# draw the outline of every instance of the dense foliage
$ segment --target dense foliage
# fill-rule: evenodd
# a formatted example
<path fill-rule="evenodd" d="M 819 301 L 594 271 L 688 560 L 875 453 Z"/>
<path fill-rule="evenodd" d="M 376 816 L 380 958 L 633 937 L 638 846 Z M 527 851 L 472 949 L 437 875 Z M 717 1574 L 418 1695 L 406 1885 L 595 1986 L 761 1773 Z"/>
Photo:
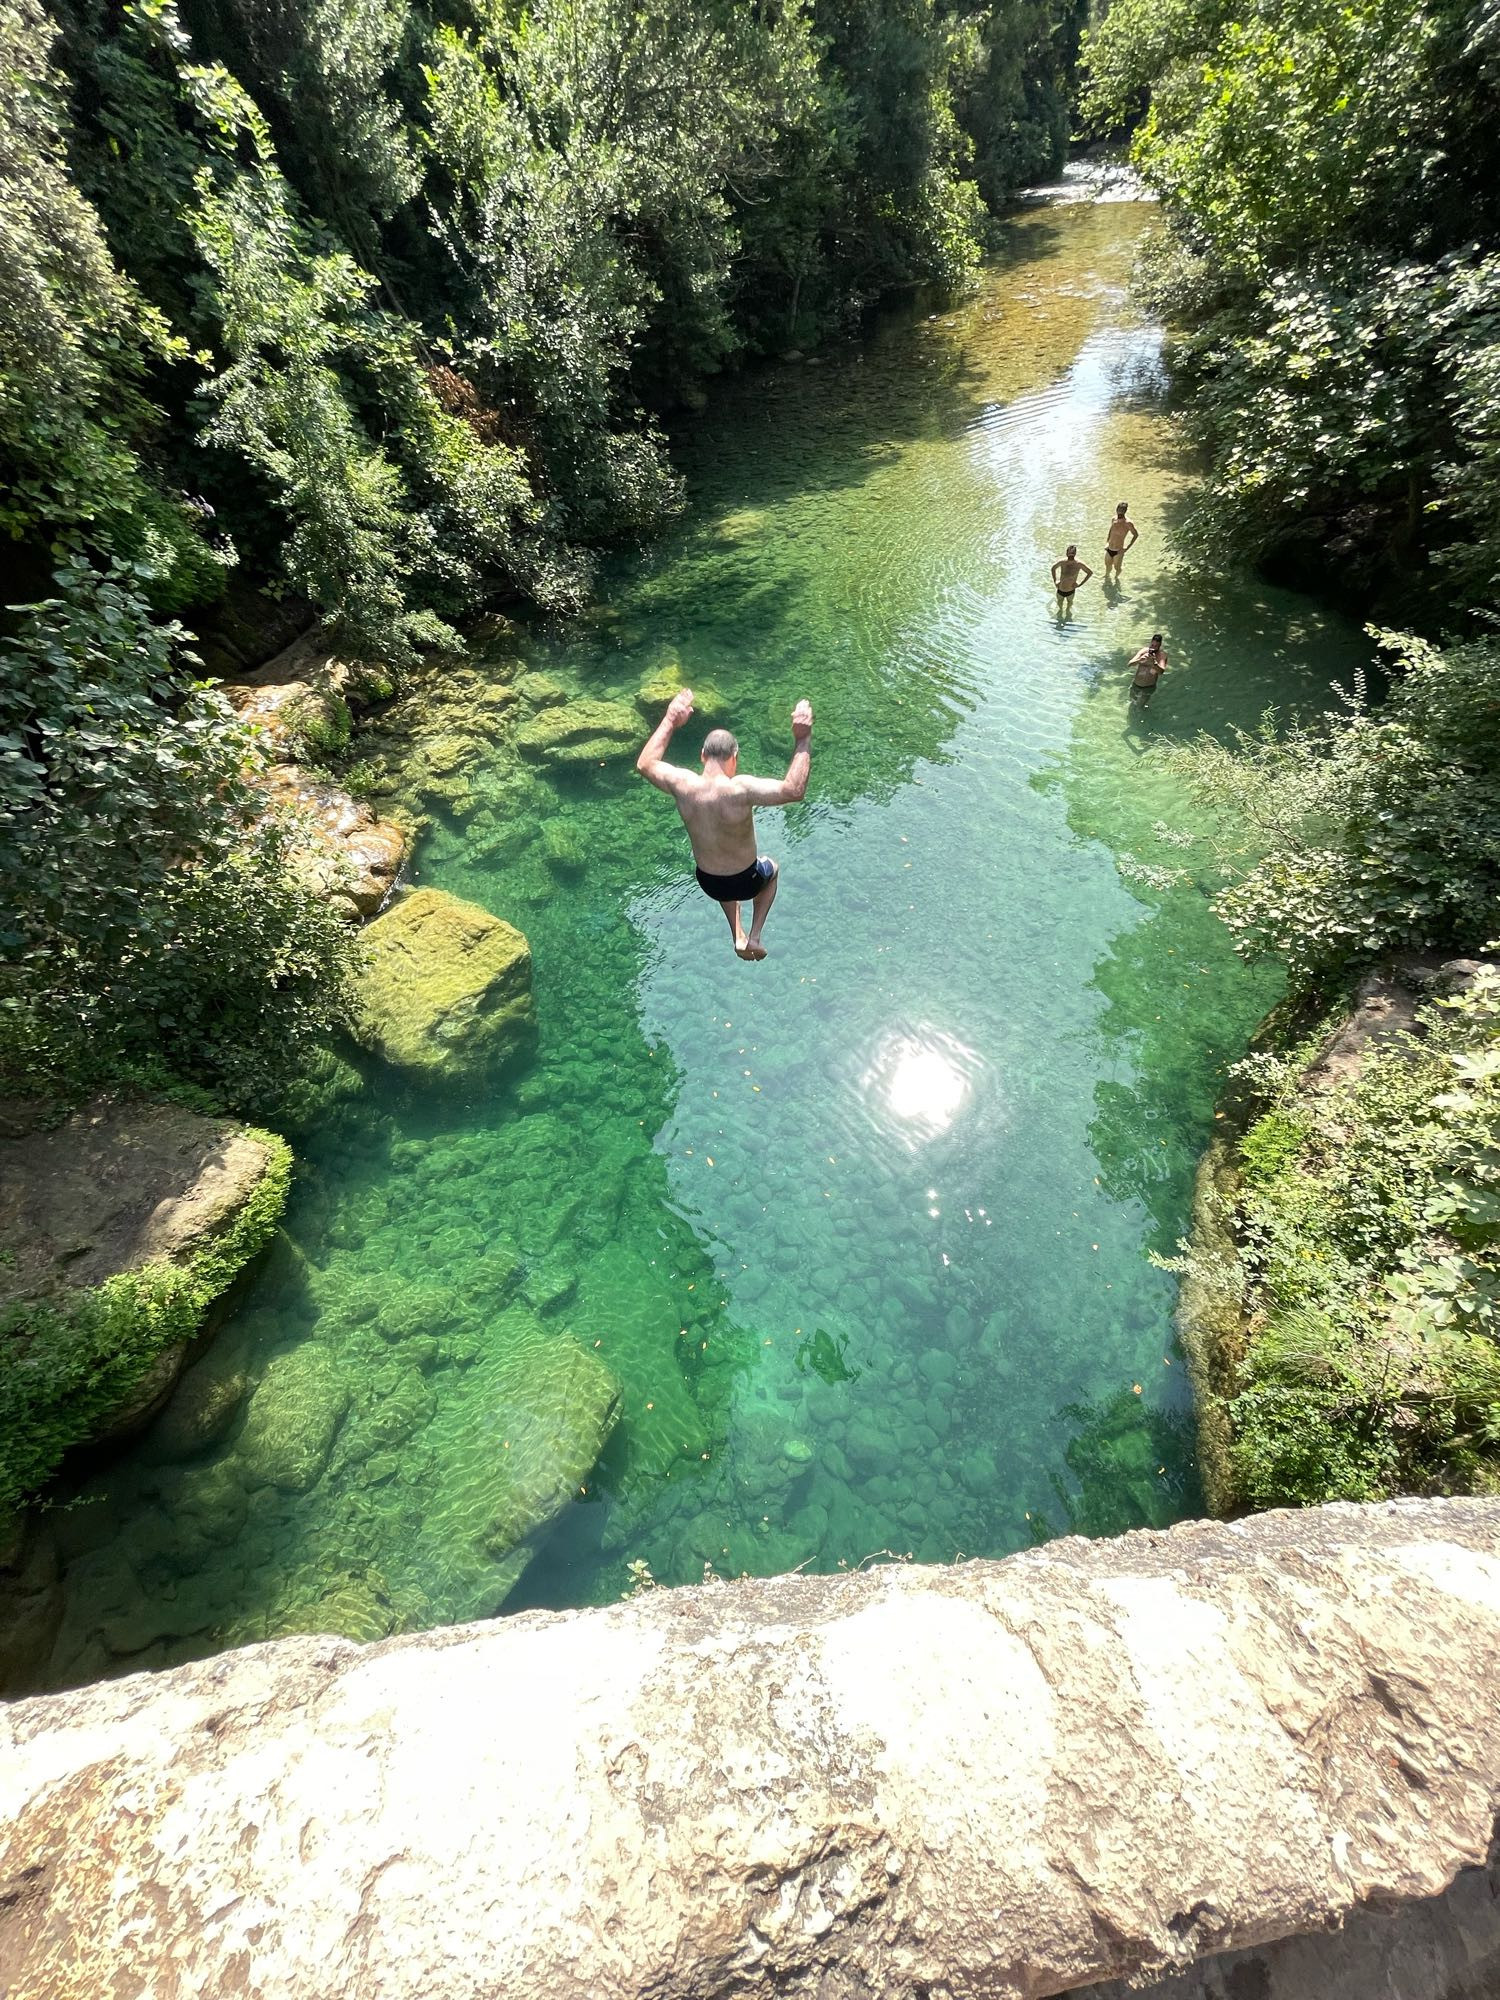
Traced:
<path fill-rule="evenodd" d="M 442 0 L 52 0 L 0 0 L 0 54 L 19 109 L 0 143 L 0 469 L 11 492 L 3 525 L 33 553 L 67 530 L 97 557 L 151 558 L 161 607 L 210 606 L 230 567 L 307 601 L 342 646 L 395 664 L 500 590 L 566 606 L 585 590 L 591 546 L 650 528 L 679 502 L 657 416 L 739 354 L 808 345 L 893 285 L 961 280 L 978 256 L 988 204 L 1060 163 L 1079 0 L 496 0 L 450 10 Z"/>
<path fill-rule="evenodd" d="M 1193 528 L 1205 554 L 1294 556 L 1299 577 L 1315 567 L 1363 600 L 1431 562 L 1426 597 L 1493 598 L 1500 578 L 1500 132 L 1491 110 L 1500 75 L 1500 9 L 1481 0 L 1117 0 L 1087 53 L 1089 111 L 1104 127 L 1142 116 L 1132 157 L 1166 204 L 1167 231 L 1148 286 L 1177 329 L 1173 356 L 1190 389 L 1189 416 L 1212 455 L 1213 476 Z"/>
<path fill-rule="evenodd" d="M 1244 953 L 1279 955 L 1301 992 L 1333 992 L 1351 970 L 1393 954 L 1428 951 L 1463 954 L 1481 951 L 1493 936 L 1500 892 L 1500 642 L 1488 638 L 1442 648 L 1407 636 L 1381 634 L 1395 676 L 1386 699 L 1374 706 L 1362 686 L 1316 724 L 1288 727 L 1269 717 L 1259 734 L 1196 745 L 1178 761 L 1201 800 L 1217 810 L 1229 834 L 1217 857 L 1229 881 L 1215 905 Z"/>
<path fill-rule="evenodd" d="M 309 1043 L 336 1018 L 353 942 L 340 918 L 297 879 L 295 826 L 266 813 L 264 797 L 246 780 L 257 753 L 221 696 L 196 679 L 178 626 L 157 622 L 130 573 L 101 574 L 79 557 L 58 570 L 58 595 L 26 608 L 16 635 L 0 641 L 0 875 L 11 887 L 0 932 L 0 1066 L 22 1082 L 191 1079 L 236 1105 L 270 1104 Z"/>
<path fill-rule="evenodd" d="M 1353 1078 L 1312 1095 L 1300 1087 L 1300 1064 L 1263 1065 L 1260 1083 L 1271 1101 L 1242 1142 L 1238 1228 L 1250 1332 L 1240 1391 L 1233 1403 L 1236 1469 L 1244 1499 L 1252 1505 L 1500 1486 L 1500 975 L 1490 969 L 1466 991 L 1423 1011 L 1420 1037 L 1399 1039 L 1366 1058 Z"/>

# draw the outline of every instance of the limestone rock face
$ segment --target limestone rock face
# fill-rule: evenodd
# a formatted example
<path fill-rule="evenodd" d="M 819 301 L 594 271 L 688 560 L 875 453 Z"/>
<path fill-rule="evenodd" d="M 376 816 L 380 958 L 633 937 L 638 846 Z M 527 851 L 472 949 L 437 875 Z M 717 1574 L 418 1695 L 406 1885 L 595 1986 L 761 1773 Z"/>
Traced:
<path fill-rule="evenodd" d="M 0 1715 L 0 1979 L 13 2000 L 102 1992 L 255 1993 L 268 2000 L 448 2000 L 502 1992 L 569 2000 L 699 2000 L 762 1993 L 816 2000 L 1033 2000 L 1334 1927 L 1364 1907 L 1421 1907 L 1488 1856 L 1500 1794 L 1500 1502 L 1451 1500 L 1277 1514 L 1099 1542 L 1061 1541 L 1006 1561 L 640 1592 L 626 1603 L 355 1645 L 317 1637 L 282 1640 L 192 1666 L 17 1704 Z"/>
<path fill-rule="evenodd" d="M 265 775 L 264 790 L 275 803 L 300 814 L 313 842 L 308 867 L 314 887 L 326 897 L 347 899 L 355 915 L 372 916 L 392 890 L 407 852 L 408 840 L 404 830 L 391 821 L 377 819 L 370 807 L 333 784 L 314 778 L 295 765 L 281 765 Z"/>
<path fill-rule="evenodd" d="M 392 1064 L 432 1080 L 461 1078 L 505 1062 L 525 1044 L 534 1028 L 530 949 L 522 933 L 478 906 L 436 889 L 421 889 L 403 898 L 366 928 L 369 958 L 358 979 L 356 1031 L 363 1044 Z"/>
<path fill-rule="evenodd" d="M 635 711 L 624 703 L 597 699 L 581 699 L 543 708 L 517 727 L 513 743 L 523 756 L 555 765 L 584 765 L 618 758 L 628 748 L 638 748 L 644 736 Z"/>

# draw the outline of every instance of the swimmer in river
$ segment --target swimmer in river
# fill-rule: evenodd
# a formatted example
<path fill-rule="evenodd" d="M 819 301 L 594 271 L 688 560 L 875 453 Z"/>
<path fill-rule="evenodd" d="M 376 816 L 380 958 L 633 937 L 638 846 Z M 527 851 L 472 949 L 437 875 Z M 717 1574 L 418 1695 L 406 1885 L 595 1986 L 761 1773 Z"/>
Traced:
<path fill-rule="evenodd" d="M 778 863 L 757 853 L 753 809 L 789 804 L 805 797 L 810 771 L 811 705 L 802 699 L 792 712 L 793 754 L 784 780 L 738 775 L 738 742 L 727 729 L 711 729 L 702 745 L 700 774 L 664 760 L 673 732 L 693 715 L 693 695 L 686 688 L 676 695 L 637 760 L 637 769 L 654 785 L 672 795 L 689 834 L 698 884 L 724 911 L 732 932 L 735 952 L 742 959 L 755 962 L 768 956 L 760 934 L 778 890 Z M 748 934 L 742 925 L 741 904 L 748 899 L 753 905 Z"/>
<path fill-rule="evenodd" d="M 1139 530 L 1128 518 L 1128 502 L 1122 501 L 1117 506 L 1114 517 L 1108 526 L 1105 556 L 1105 577 L 1119 579 L 1124 553 L 1128 551 L 1139 537 Z"/>
<path fill-rule="evenodd" d="M 1074 594 L 1079 585 L 1088 581 L 1093 573 L 1090 567 L 1077 558 L 1076 545 L 1070 544 L 1066 548 L 1065 557 L 1052 565 L 1051 574 L 1057 595 L 1059 617 L 1071 616 Z"/>
<path fill-rule="evenodd" d="M 1128 664 L 1135 669 L 1129 699 L 1143 708 L 1149 705 L 1161 676 L 1168 669 L 1168 658 L 1163 643 L 1162 634 L 1153 634 L 1148 645 L 1137 651 Z"/>

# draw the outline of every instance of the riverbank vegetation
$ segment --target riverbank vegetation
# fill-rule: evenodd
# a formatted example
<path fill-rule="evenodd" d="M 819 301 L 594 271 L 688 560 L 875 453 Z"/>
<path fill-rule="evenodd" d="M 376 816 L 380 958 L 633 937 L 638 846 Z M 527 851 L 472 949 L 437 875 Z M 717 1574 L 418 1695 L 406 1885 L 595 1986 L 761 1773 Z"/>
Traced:
<path fill-rule="evenodd" d="M 1375 703 L 1362 686 L 1318 725 L 1200 746 L 1180 762 L 1232 832 L 1217 857 L 1229 879 L 1216 904 L 1243 952 L 1278 955 L 1292 981 L 1283 1045 L 1250 1065 L 1254 1117 L 1239 1148 L 1238 1267 L 1219 1276 L 1244 1302 L 1247 1345 L 1232 1413 L 1240 1496 L 1247 1505 L 1494 1486 L 1500 1481 L 1500 1327 L 1493 1315 L 1494 1172 L 1500 1156 L 1500 1017 L 1492 972 L 1422 1013 L 1414 1034 L 1372 1054 L 1332 1098 L 1303 1090 L 1306 1061 L 1344 1016 L 1357 975 L 1380 960 L 1483 954 L 1500 932 L 1500 269 L 1500 134 L 1485 109 L 1500 81 L 1500 15 L 1488 0 L 1303 5 L 1288 0 L 1118 0 L 1086 52 L 1088 114 L 1102 129 L 1134 124 L 1133 160 L 1163 201 L 1166 227 L 1142 274 L 1146 295 L 1171 324 L 1170 363 L 1209 474 L 1180 539 L 1205 564 L 1258 562 L 1269 576 L 1322 587 L 1365 613 L 1397 611 L 1419 636 L 1374 632 L 1391 692 Z"/>
<path fill-rule="evenodd" d="M 586 600 L 596 550 L 656 528 L 682 504 L 662 420 L 718 370 L 853 331 L 865 306 L 906 285 L 959 286 L 980 257 L 992 208 L 1061 163 L 1083 0 L 771 0 L 493 0 L 451 9 L 441 0 L 126 0 L 0 0 L 0 50 L 13 109 L 0 145 L 0 520 L 29 610 L 13 610 L 0 691 L 0 861 L 25 902 L 4 923 L 4 1066 L 25 1084 L 138 1059 L 211 1087 L 230 1103 L 266 1103 L 296 1049 L 337 1011 L 344 946 L 284 865 L 296 837 L 247 795 L 239 774 L 249 746 L 221 700 L 197 681 L 185 620 L 223 657 L 215 634 L 318 624 L 330 645 L 395 677 L 427 647 L 459 648 L 459 622 L 499 597 L 566 611 Z"/>

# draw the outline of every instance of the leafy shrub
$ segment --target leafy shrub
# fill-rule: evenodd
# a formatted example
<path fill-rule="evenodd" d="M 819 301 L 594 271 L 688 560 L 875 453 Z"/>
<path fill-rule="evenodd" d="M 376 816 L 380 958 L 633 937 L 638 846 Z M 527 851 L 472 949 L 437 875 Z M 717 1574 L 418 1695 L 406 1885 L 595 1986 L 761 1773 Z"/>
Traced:
<path fill-rule="evenodd" d="M 154 620 L 135 571 L 100 572 L 76 557 L 57 572 L 58 596 L 23 609 L 18 634 L 0 642 L 0 871 L 8 888 L 0 923 L 0 1057 L 11 1077 L 33 1087 L 79 1089 L 121 1073 L 196 1080 L 241 1105 L 268 1104 L 301 1055 L 338 1018 L 354 945 L 342 921 L 296 879 L 297 828 L 272 814 L 244 776 L 256 744 L 219 695 L 194 678 L 182 628 Z"/>
<path fill-rule="evenodd" d="M 1238 731 L 1228 746 L 1204 740 L 1176 760 L 1201 800 L 1221 813 L 1227 830 L 1220 857 L 1232 880 L 1215 905 L 1245 956 L 1276 952 L 1303 988 L 1336 981 L 1347 967 L 1400 951 L 1474 952 L 1489 934 L 1500 889 L 1500 705 L 1494 694 L 1500 643 L 1490 637 L 1442 649 L 1395 634 L 1376 634 L 1401 671 L 1383 708 L 1371 708 L 1362 690 L 1318 724 L 1278 733 L 1272 717 L 1255 736 Z"/>
<path fill-rule="evenodd" d="M 1420 1035 L 1368 1051 L 1355 1078 L 1318 1096 L 1272 1107 L 1250 1130 L 1241 1149 L 1245 1168 L 1237 1219 L 1250 1330 L 1239 1392 L 1231 1405 L 1237 1470 L 1245 1497 L 1255 1506 L 1336 1498 L 1368 1499 L 1408 1490 L 1463 1490 L 1500 1473 L 1500 972 L 1486 968 L 1463 994 L 1423 1009 Z"/>

